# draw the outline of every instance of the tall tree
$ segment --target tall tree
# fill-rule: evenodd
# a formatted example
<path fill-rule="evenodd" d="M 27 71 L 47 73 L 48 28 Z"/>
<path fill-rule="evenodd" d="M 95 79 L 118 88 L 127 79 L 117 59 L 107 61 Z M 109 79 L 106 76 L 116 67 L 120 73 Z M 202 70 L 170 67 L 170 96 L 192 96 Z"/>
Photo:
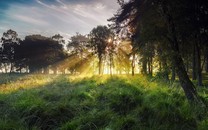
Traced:
<path fill-rule="evenodd" d="M 93 28 L 89 35 L 91 46 L 92 47 L 95 54 L 97 54 L 98 60 L 98 64 L 99 74 L 102 74 L 102 64 L 104 56 L 106 52 L 106 46 L 107 48 L 109 38 L 112 38 L 113 33 L 112 32 L 108 27 L 104 26 L 98 26 L 95 28 Z"/>
<path fill-rule="evenodd" d="M 108 41 L 108 44 L 106 48 L 107 55 L 108 59 L 107 58 L 109 66 L 110 75 L 112 75 L 113 71 L 112 73 L 113 70 L 114 64 L 114 56 L 116 52 L 115 53 L 115 48 L 117 48 L 117 45 L 115 40 L 117 40 L 113 37 L 110 37 Z"/>
<path fill-rule="evenodd" d="M 182 32 L 188 31 L 188 28 L 185 28 L 185 31 L 180 28 L 181 25 L 187 27 L 187 23 L 186 18 L 190 18 L 189 15 L 185 14 L 184 11 L 188 12 L 187 11 L 187 6 L 191 8 L 191 2 L 187 1 L 173 0 L 175 1 L 161 0 L 148 0 L 150 1 L 142 0 L 132 0 L 125 2 L 119 1 L 121 5 L 121 8 L 115 16 L 115 17 L 110 20 L 115 22 L 115 28 L 122 28 L 123 26 L 127 26 L 131 29 L 136 30 L 132 33 L 137 34 L 137 37 L 140 38 L 140 35 L 147 31 L 150 33 L 149 28 L 150 26 L 153 33 L 152 33 L 154 40 L 159 41 L 162 39 L 166 39 L 168 46 L 167 52 L 169 52 L 174 66 L 185 94 L 189 101 L 194 101 L 199 99 L 195 88 L 193 84 L 190 80 L 187 74 L 183 60 L 181 56 L 180 46 L 179 46 L 181 41 L 180 34 Z M 161 36 L 157 36 L 160 31 L 165 32 Z"/>
<path fill-rule="evenodd" d="M 10 72 L 12 72 L 14 68 L 15 62 L 15 52 L 16 48 L 19 44 L 20 40 L 18 37 L 18 36 L 17 32 L 14 31 L 10 29 L 11 30 L 7 30 L 9 31 L 3 33 L 3 35 L 1 39 L 2 45 L 2 59 L 4 63 L 9 63 L 10 65 Z"/>
<path fill-rule="evenodd" d="M 52 40 L 57 41 L 60 45 L 64 46 L 65 42 L 64 37 L 59 34 L 54 34 L 56 35 L 52 36 Z M 62 72 L 65 73 L 66 66 L 65 68 L 62 64 L 62 66 L 58 64 L 54 64 L 53 63 L 52 68 L 54 72 L 54 74 L 57 74 L 58 67 L 58 65 L 60 69 L 61 67 Z"/>
<path fill-rule="evenodd" d="M 85 62 L 89 61 L 87 59 L 91 58 L 90 50 L 89 45 L 89 38 L 85 35 L 81 35 L 83 34 L 76 33 L 76 35 L 72 36 L 70 39 L 69 43 L 67 44 L 67 48 L 71 56 L 72 56 L 77 60 L 74 60 L 73 64 L 72 62 L 70 66 L 69 67 L 69 68 L 73 74 L 74 73 L 78 72 L 81 73 L 85 71 L 83 70 L 87 67 L 87 63 Z"/>
<path fill-rule="evenodd" d="M 87 48 L 89 44 L 88 45 L 89 41 L 89 40 L 87 36 L 77 33 L 75 34 L 77 35 L 72 36 L 68 44 L 67 43 L 67 47 L 70 52 L 70 53 L 74 53 L 80 55 L 81 58 L 83 53 L 85 51 L 86 51 Z"/>

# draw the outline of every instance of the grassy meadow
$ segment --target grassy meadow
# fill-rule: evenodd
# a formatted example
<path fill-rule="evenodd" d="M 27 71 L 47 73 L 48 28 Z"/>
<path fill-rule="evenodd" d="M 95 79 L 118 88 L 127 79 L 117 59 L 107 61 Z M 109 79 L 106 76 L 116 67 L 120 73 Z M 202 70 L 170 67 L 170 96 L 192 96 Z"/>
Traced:
<path fill-rule="evenodd" d="M 129 75 L 113 76 L 114 77 L 106 76 L 80 77 L 65 75 L 16 75 L 2 74 L 0 80 L 0 129 L 5 130 L 61 130 L 141 130 L 207 130 L 208 126 L 208 114 L 205 108 L 197 105 L 193 106 L 190 106 L 178 82 L 168 83 L 154 78 L 137 75 L 133 77 Z M 208 88 L 198 88 L 198 92 L 208 106 Z"/>

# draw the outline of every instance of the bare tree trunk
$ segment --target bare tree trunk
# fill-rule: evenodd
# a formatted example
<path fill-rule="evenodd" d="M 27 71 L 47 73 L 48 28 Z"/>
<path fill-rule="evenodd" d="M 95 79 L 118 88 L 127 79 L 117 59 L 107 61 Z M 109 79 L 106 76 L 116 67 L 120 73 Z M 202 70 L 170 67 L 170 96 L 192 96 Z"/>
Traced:
<path fill-rule="evenodd" d="M 113 63 L 113 53 L 111 51 L 109 56 L 110 58 L 110 74 L 112 77 L 112 73 Z"/>
<path fill-rule="evenodd" d="M 65 74 L 65 69 L 63 67 L 62 72 L 62 74 Z"/>
<path fill-rule="evenodd" d="M 8 70 L 7 69 L 7 64 L 5 62 L 4 65 L 5 72 L 6 74 Z"/>
<path fill-rule="evenodd" d="M 103 57 L 99 56 L 99 60 L 98 64 L 99 68 L 98 66 L 99 71 L 99 75 L 103 74 L 102 73 L 101 70 L 102 72 L 102 58 Z"/>
<path fill-rule="evenodd" d="M 112 63 L 110 63 L 110 69 L 109 67 L 110 71 L 110 75 L 112 75 Z M 111 62 L 111 61 L 110 60 L 110 62 Z"/>
<path fill-rule="evenodd" d="M 131 65 L 132 67 L 132 76 L 136 75 L 135 74 L 135 53 L 133 53 L 133 55 L 131 56 L 133 56 Z"/>
<path fill-rule="evenodd" d="M 196 43 L 195 42 L 196 50 L 196 64 L 197 78 L 198 86 L 202 86 L 203 85 L 202 82 L 202 75 L 201 62 L 201 53 L 199 45 Z"/>
<path fill-rule="evenodd" d="M 192 63 L 192 80 L 196 80 L 197 77 L 196 72 L 196 47 L 194 43 L 193 46 L 193 51 L 192 58 L 193 56 Z"/>
<path fill-rule="evenodd" d="M 53 71 L 55 75 L 56 73 L 57 75 L 57 67 L 54 67 Z"/>
<path fill-rule="evenodd" d="M 152 72 L 153 68 L 152 62 L 153 58 L 152 57 L 148 57 L 148 74 L 152 76 Z"/>
<path fill-rule="evenodd" d="M 198 99 L 196 90 L 193 84 L 190 80 L 185 70 L 185 69 L 182 58 L 176 54 L 172 57 L 175 59 L 173 59 L 175 63 L 176 67 L 176 71 L 178 75 L 179 79 L 179 80 L 184 91 L 186 96 L 189 99 L 187 100 L 193 101 L 197 99 Z"/>
<path fill-rule="evenodd" d="M 147 74 L 147 60 L 145 58 L 142 63 L 142 72 L 143 74 Z"/>
<path fill-rule="evenodd" d="M 151 68 L 150 57 L 148 57 L 147 60 L 148 72 L 149 76 L 151 73 Z"/>
<path fill-rule="evenodd" d="M 186 60 L 187 58 L 186 65 L 186 70 L 188 74 L 189 72 L 189 57 L 187 56 Z"/>
<path fill-rule="evenodd" d="M 12 73 L 13 69 L 14 65 L 13 67 L 13 63 L 10 63 L 10 73 Z"/>
<path fill-rule="evenodd" d="M 169 72 L 168 68 L 167 61 L 165 58 L 162 63 L 163 69 L 164 77 L 166 81 L 169 81 L 169 75 L 168 70 Z"/>
<path fill-rule="evenodd" d="M 150 60 L 151 63 L 151 67 L 150 65 L 151 69 L 151 76 L 153 73 L 153 57 L 151 57 L 151 62 Z"/>
<path fill-rule="evenodd" d="M 171 81 L 175 81 L 176 74 L 175 65 L 172 65 L 172 69 L 171 67 L 172 72 Z"/>
<path fill-rule="evenodd" d="M 44 74 L 49 74 L 49 69 L 50 68 L 46 67 L 44 69 Z"/>
<path fill-rule="evenodd" d="M 180 54 L 179 47 L 179 45 L 176 33 L 175 25 L 173 21 L 173 19 L 169 11 L 169 9 L 165 2 L 165 0 L 163 4 L 162 2 L 162 11 L 167 24 L 169 33 L 170 35 L 170 39 L 167 39 L 170 41 L 171 51 L 175 52 L 171 55 L 172 57 L 173 62 L 176 68 L 176 72 L 179 78 L 180 83 L 188 100 L 192 102 L 193 101 L 199 101 L 199 100 L 196 89 L 195 88 L 193 84 L 189 78 L 185 69 L 185 67 L 182 58 Z"/>
<path fill-rule="evenodd" d="M 159 70 L 161 73 L 162 69 L 162 64 L 160 60 L 159 62 Z"/>
<path fill-rule="evenodd" d="M 205 57 L 206 57 L 206 61 L 205 70 L 207 74 L 208 72 L 208 46 L 206 46 Z"/>
<path fill-rule="evenodd" d="M 22 66 L 20 66 L 20 75 L 22 72 Z"/>
<path fill-rule="evenodd" d="M 26 72 L 29 73 L 29 67 L 27 65 L 26 70 Z"/>

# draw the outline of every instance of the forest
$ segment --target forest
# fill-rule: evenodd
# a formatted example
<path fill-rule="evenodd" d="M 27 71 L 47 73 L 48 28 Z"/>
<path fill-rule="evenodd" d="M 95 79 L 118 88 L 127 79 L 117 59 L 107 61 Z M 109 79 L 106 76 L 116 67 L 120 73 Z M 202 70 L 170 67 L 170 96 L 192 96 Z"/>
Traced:
<path fill-rule="evenodd" d="M 58 33 L 51 36 L 45 36 L 42 34 L 29 34 L 22 38 L 19 37 L 18 32 L 12 29 L 6 30 L 2 35 L 0 41 L 0 129 L 5 130 L 14 130 L 18 129 L 23 130 L 49 130 L 53 129 L 70 130 L 177 130 L 206 130 L 208 127 L 208 4 L 207 0 L 116 0 L 120 7 L 108 20 L 110 24 L 106 25 L 97 25 L 87 34 L 76 33 L 68 39 Z"/>

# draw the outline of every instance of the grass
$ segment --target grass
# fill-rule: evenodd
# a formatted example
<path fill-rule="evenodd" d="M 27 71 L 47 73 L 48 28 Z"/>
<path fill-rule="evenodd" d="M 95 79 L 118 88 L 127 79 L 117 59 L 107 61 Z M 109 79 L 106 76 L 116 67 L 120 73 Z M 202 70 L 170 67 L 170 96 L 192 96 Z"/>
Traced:
<path fill-rule="evenodd" d="M 127 75 L 110 77 L 110 76 L 79 77 L 63 75 L 2 75 L 0 81 L 0 129 L 5 130 L 25 130 L 29 129 L 34 130 L 49 130 L 53 129 L 64 130 L 92 130 L 96 129 L 103 130 L 167 130 L 206 130 L 208 127 L 208 115 L 205 109 L 199 106 L 190 106 L 177 82 L 172 84 L 158 81 L 138 75 L 133 77 Z M 208 88 L 200 88 L 198 91 L 208 105 Z"/>

